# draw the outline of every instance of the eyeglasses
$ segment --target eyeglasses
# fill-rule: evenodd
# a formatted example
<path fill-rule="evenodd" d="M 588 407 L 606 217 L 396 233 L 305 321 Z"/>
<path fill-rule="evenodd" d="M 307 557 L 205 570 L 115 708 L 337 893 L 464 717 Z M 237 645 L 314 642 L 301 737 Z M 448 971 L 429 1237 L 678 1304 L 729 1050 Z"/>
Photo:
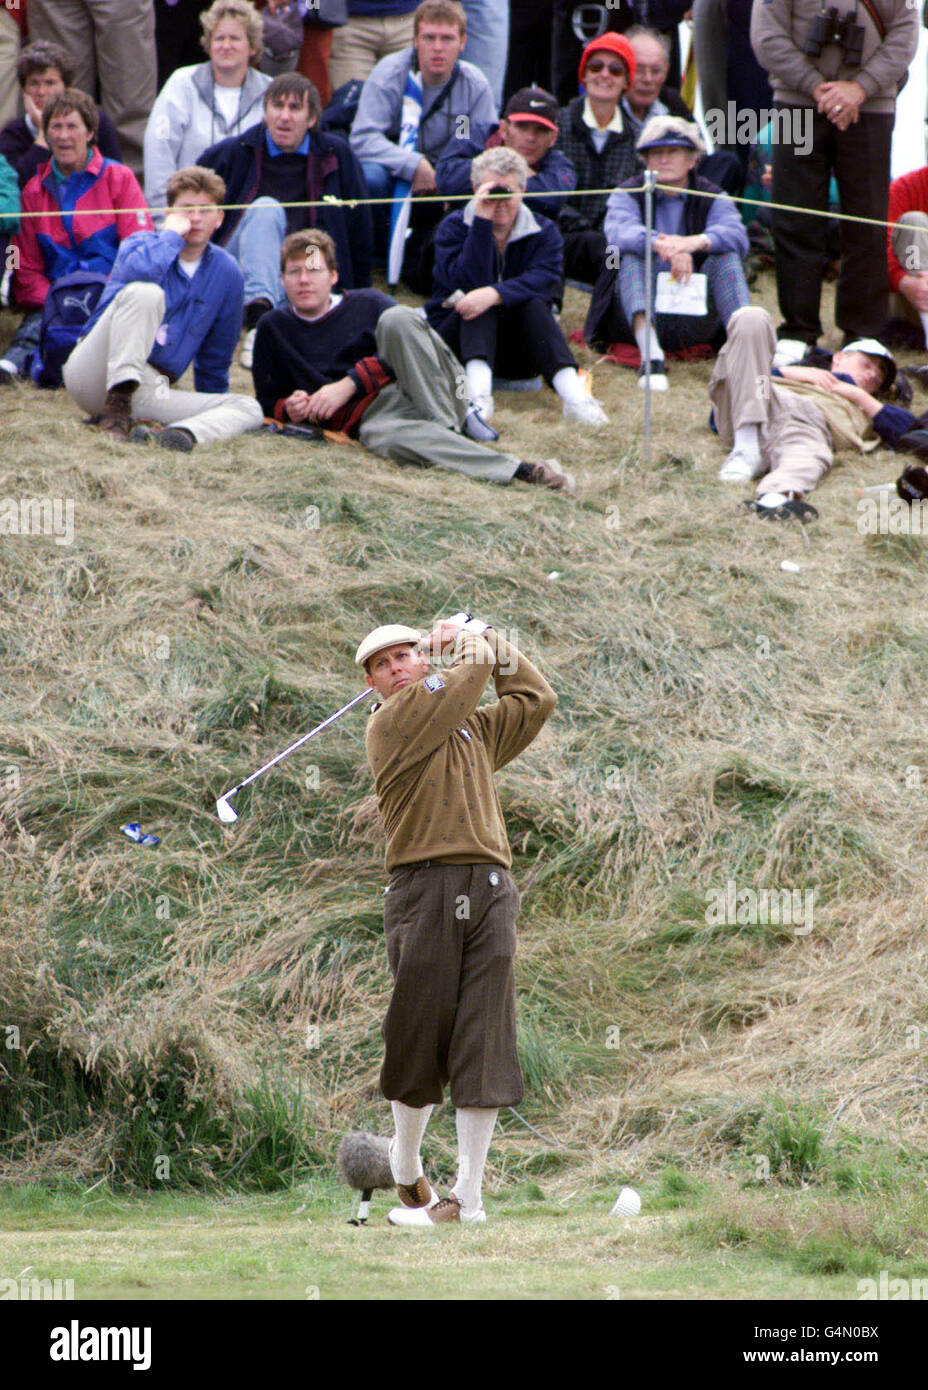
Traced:
<path fill-rule="evenodd" d="M 592 74 L 597 74 L 607 70 L 613 76 L 621 76 L 625 75 L 626 69 L 621 63 L 593 59 L 588 62 L 586 71 Z"/>

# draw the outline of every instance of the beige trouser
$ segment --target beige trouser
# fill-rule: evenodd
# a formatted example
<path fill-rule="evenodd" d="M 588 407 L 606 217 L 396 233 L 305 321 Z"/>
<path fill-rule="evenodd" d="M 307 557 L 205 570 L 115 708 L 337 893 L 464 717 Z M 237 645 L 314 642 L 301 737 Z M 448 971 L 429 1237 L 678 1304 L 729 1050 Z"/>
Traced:
<path fill-rule="evenodd" d="M 264 412 L 253 397 L 172 390 L 168 378 L 147 362 L 164 315 L 165 299 L 161 286 L 146 282 L 132 282 L 117 293 L 89 334 L 78 343 L 65 362 L 63 373 L 65 387 L 77 403 L 90 414 L 101 413 L 108 390 L 121 382 L 136 381 L 140 384 L 131 397 L 132 417 L 188 429 L 198 443 L 207 443 L 232 437 L 262 424 Z"/>
<path fill-rule="evenodd" d="M 893 252 L 904 270 L 911 273 L 928 272 L 928 215 L 918 211 L 903 213 L 891 234 Z M 898 291 L 890 295 L 890 315 L 921 325 L 921 320 L 916 308 Z"/>
<path fill-rule="evenodd" d="M 69 55 L 76 71 L 73 85 L 94 96 L 99 77 L 101 104 L 117 128 L 125 162 L 140 176 L 143 166 L 142 151 L 145 127 L 157 93 L 157 74 L 153 0 L 28 0 L 29 39 L 57 42 Z"/>
<path fill-rule="evenodd" d="M 20 28 L 0 0 L 0 129 L 17 116 L 19 105 L 20 89 L 16 73 L 16 63 L 20 47 Z"/>
<path fill-rule="evenodd" d="M 811 492 L 834 460 L 831 436 L 825 416 L 813 400 L 777 386 L 769 374 L 777 341 L 770 314 L 755 305 L 738 309 L 727 322 L 727 342 L 718 355 L 709 390 L 720 440 L 731 446 L 735 428 L 750 424 L 758 425 L 762 458 L 769 471 L 758 481 L 757 492 L 761 495 L 772 492 Z"/>
<path fill-rule="evenodd" d="M 377 62 L 382 58 L 412 45 L 414 12 L 408 14 L 383 17 L 356 17 L 333 31 L 332 50 L 329 62 L 329 79 L 333 91 L 348 81 L 366 79 Z"/>

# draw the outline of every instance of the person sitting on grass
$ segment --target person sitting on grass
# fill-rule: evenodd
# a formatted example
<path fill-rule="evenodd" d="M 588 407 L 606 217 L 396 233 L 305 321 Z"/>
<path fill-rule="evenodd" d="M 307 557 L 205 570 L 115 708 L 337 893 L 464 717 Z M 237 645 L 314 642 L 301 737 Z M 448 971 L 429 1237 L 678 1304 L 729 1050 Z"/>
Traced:
<path fill-rule="evenodd" d="M 144 444 L 155 440 L 166 448 L 188 452 L 196 445 L 225 439 L 262 426 L 261 406 L 250 396 L 228 394 L 229 368 L 239 334 L 243 301 L 243 276 L 233 257 L 209 239 L 222 221 L 225 184 L 213 171 L 193 165 L 174 174 L 167 184 L 168 213 L 161 231 L 132 236 L 122 245 L 104 293 L 84 335 L 64 362 L 64 384 L 76 403 L 91 414 L 100 414 L 99 427 L 114 437 Z M 170 389 L 193 362 L 195 391 Z M 165 427 L 159 432 L 149 424 L 133 424 L 133 420 L 150 420 Z"/>
<path fill-rule="evenodd" d="M 281 272 L 289 307 L 266 314 L 257 327 L 253 370 L 256 394 L 265 414 L 283 422 L 312 422 L 356 437 L 371 451 L 399 463 L 444 467 L 492 482 L 507 483 L 514 477 L 555 490 L 571 490 L 574 480 L 551 463 L 530 463 L 489 449 L 480 440 L 496 437 L 467 403 L 463 368 L 443 341 L 414 310 L 396 305 L 389 297 L 373 289 L 337 292 L 338 273 L 334 241 L 324 232 L 314 229 L 288 235 L 281 248 Z"/>
<path fill-rule="evenodd" d="M 471 177 L 475 195 L 467 207 L 444 218 L 437 231 L 433 294 L 426 307 L 428 320 L 464 364 L 470 397 L 486 422 L 493 413 L 493 373 L 517 379 L 541 373 L 562 399 L 564 418 L 597 428 L 609 422 L 603 408 L 587 393 L 573 357 L 551 309 L 561 290 L 563 242 L 555 224 L 523 203 L 530 167 L 517 151 L 501 147 L 484 151 L 473 160 Z"/>
<path fill-rule="evenodd" d="M 709 388 L 714 425 L 722 441 L 732 447 L 719 475 L 721 481 L 744 482 L 758 477 L 756 500 L 746 504 L 760 516 L 807 521 L 819 515 L 804 499 L 831 465 L 836 450 L 853 448 L 866 453 L 879 447 L 900 448 L 903 436 L 919 423 L 908 410 L 880 399 L 893 387 L 897 367 L 889 351 L 876 340 L 862 339 L 833 354 L 829 369 L 805 365 L 772 366 L 777 340 L 771 316 L 757 305 L 737 309 L 729 321 L 727 342 L 719 354 Z"/>
<path fill-rule="evenodd" d="M 669 272 L 673 280 L 686 284 L 695 270 L 704 274 L 707 282 L 707 301 L 705 314 L 654 313 L 649 338 L 646 331 L 645 228 L 644 193 L 617 189 L 609 198 L 605 227 L 609 246 L 619 252 L 618 295 L 621 312 L 611 333 L 612 341 L 636 341 L 642 360 L 638 385 L 644 385 L 646 373 L 645 354 L 650 353 L 650 381 L 652 390 L 667 390 L 664 349 L 677 350 L 703 343 L 720 346 L 733 311 L 751 303 L 742 263 L 748 251 L 748 237 L 734 203 L 714 184 L 693 174 L 694 166 L 705 149 L 697 126 L 674 116 L 656 116 L 643 128 L 637 147 L 662 187 L 655 193 L 651 267 L 653 307 L 658 273 Z M 592 342 L 596 334 L 588 318 L 586 337 Z M 641 187 L 638 175 L 628 183 L 628 189 Z"/>
<path fill-rule="evenodd" d="M 109 274 L 122 240 L 152 224 L 140 185 L 129 167 L 105 158 L 97 147 L 97 109 L 87 93 L 70 88 L 53 96 L 44 107 L 42 121 L 49 147 L 47 162 L 41 164 L 22 192 L 22 221 L 13 245 L 18 257 L 13 284 L 16 304 L 27 312 L 0 363 L 0 386 L 28 377 L 39 345 L 43 309 L 52 284 L 73 273 Z"/>

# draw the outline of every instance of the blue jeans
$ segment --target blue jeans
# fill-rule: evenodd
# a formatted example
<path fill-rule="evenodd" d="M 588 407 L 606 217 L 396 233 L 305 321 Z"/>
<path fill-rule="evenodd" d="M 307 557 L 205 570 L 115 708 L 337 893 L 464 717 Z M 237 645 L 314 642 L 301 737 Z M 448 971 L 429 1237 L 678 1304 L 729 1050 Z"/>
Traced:
<path fill-rule="evenodd" d="M 388 198 L 392 196 L 395 177 L 385 166 L 371 162 L 361 162 L 361 170 L 371 198 Z M 372 225 L 375 255 L 381 261 L 386 259 L 389 237 L 390 221 L 392 206 L 388 202 L 371 206 Z"/>
<path fill-rule="evenodd" d="M 286 211 L 276 199 L 261 196 L 247 208 L 225 246 L 226 250 L 237 260 L 244 276 L 244 300 L 246 305 L 258 299 L 266 300 L 276 308 L 287 302 L 280 275 L 280 249 L 287 232 Z"/>
<path fill-rule="evenodd" d="M 509 0 L 463 0 L 467 21 L 467 40 L 461 57 L 481 69 L 489 83 L 497 108 L 501 106 L 504 82 L 508 59 L 509 29 Z"/>

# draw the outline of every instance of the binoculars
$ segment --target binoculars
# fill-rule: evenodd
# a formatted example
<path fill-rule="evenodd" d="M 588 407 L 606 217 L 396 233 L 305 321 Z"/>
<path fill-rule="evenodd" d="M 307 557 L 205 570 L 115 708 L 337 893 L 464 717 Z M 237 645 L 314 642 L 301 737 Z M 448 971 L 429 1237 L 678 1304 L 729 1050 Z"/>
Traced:
<path fill-rule="evenodd" d="M 803 49 L 804 54 L 818 58 L 823 47 L 829 44 L 838 44 L 843 50 L 845 64 L 850 67 L 860 66 L 865 27 L 854 22 L 854 16 L 849 13 L 841 15 L 835 5 L 824 9 L 811 20 Z"/>

